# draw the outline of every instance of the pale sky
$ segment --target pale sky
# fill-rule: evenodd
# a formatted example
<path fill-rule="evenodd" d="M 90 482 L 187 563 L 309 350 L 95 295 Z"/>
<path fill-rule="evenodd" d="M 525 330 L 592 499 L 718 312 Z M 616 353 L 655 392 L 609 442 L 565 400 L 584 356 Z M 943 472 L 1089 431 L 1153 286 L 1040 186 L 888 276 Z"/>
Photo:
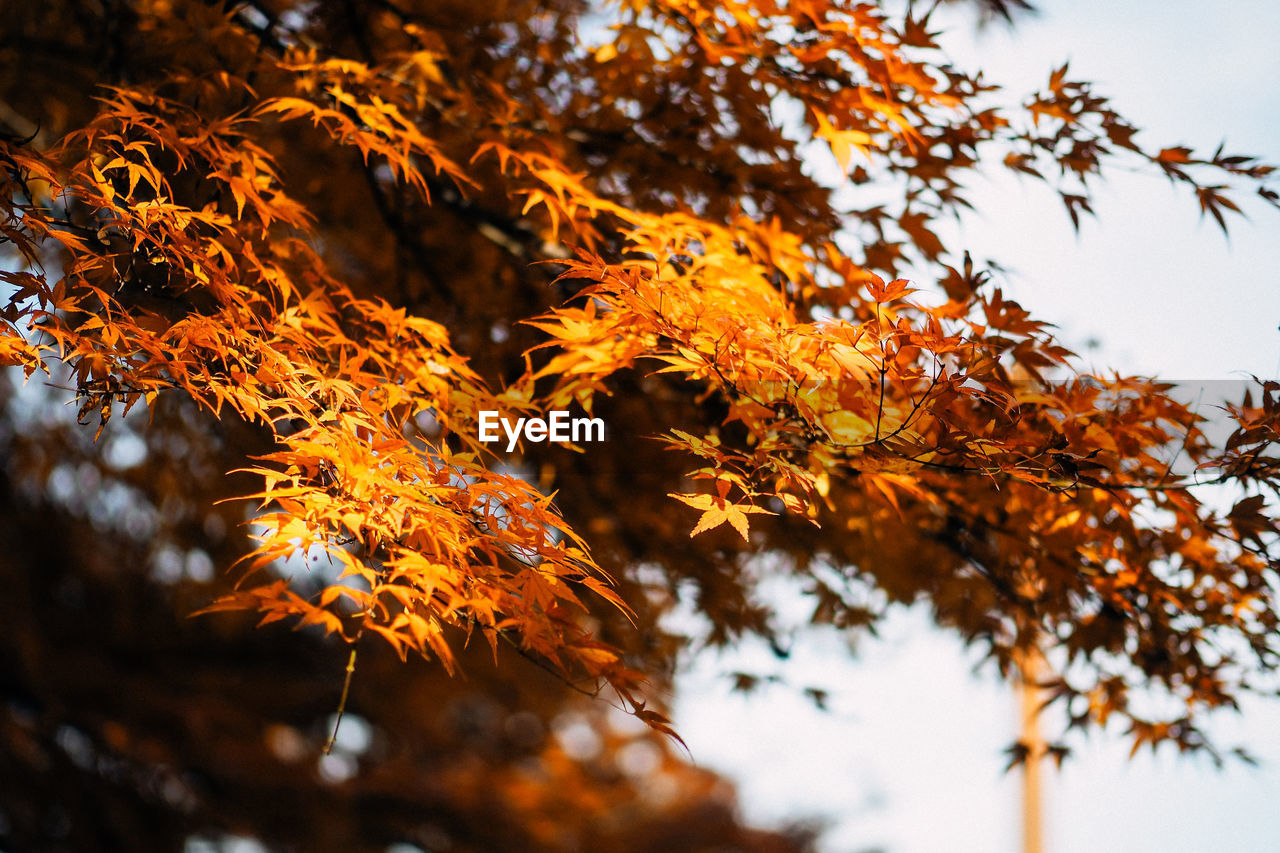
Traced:
<path fill-rule="evenodd" d="M 735 778 L 747 819 L 766 825 L 814 814 L 832 821 L 823 850 L 840 853 L 881 849 L 894 853 L 1012 853 L 1019 848 L 1018 779 L 1003 773 L 1003 748 L 1016 738 L 1016 698 L 989 673 L 971 674 L 976 657 L 916 611 L 899 613 L 884 626 L 882 640 L 861 642 L 854 657 L 835 634 L 816 634 L 780 666 L 764 648 L 747 648 L 725 660 L 704 659 L 680 680 L 675 720 L 696 761 Z M 1226 241 L 1211 220 L 1200 221 L 1196 201 L 1160 177 L 1120 172 L 1098 194 L 1099 221 L 1086 221 L 1076 237 L 1055 195 L 1027 180 L 975 184 L 972 197 L 980 213 L 962 232 L 975 257 L 995 256 L 1020 274 L 1006 290 L 1041 318 L 1058 323 L 1066 343 L 1081 349 L 1090 337 L 1102 344 L 1085 355 L 1094 367 L 1180 380 L 1227 379 L 1248 373 L 1275 378 L 1280 360 L 1280 212 L 1255 204 Z M 1229 151 L 1280 161 L 1280 8 L 1273 0 L 1224 0 L 1210 4 L 1185 0 L 1043 0 L 1041 17 L 1023 21 L 1012 36 L 998 25 L 975 37 L 970 28 L 945 42 L 952 57 L 1016 91 L 1033 91 L 1062 60 L 1146 132 L 1137 138 L 1152 146 L 1189 144 L 1210 153 L 1224 137 Z M 1219 717 L 1212 730 L 1226 746 L 1243 744 L 1263 760 L 1261 769 L 1234 763 L 1218 772 L 1208 760 L 1145 751 L 1131 761 L 1120 731 L 1073 742 L 1077 752 L 1061 773 L 1048 773 L 1046 853 L 1206 853 L 1274 853 L 1280 846 L 1280 701 L 1245 701 L 1243 715 Z M 732 694 L 718 672 L 738 670 L 782 673 L 796 689 L 773 688 L 749 698 Z M 831 712 L 818 712 L 798 692 L 809 684 L 831 690 Z"/>

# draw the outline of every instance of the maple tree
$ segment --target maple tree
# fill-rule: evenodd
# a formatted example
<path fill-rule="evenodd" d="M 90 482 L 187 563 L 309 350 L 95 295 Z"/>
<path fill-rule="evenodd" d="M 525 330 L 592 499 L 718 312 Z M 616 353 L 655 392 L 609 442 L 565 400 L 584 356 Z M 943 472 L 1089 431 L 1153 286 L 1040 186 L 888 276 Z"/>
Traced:
<path fill-rule="evenodd" d="M 1086 375 L 1050 331 L 937 232 L 937 222 L 965 208 L 964 177 L 992 162 L 1052 184 L 1074 223 L 1090 211 L 1090 183 L 1121 161 L 1165 174 L 1224 229 L 1246 193 L 1275 206 L 1270 167 L 1248 156 L 1142 144 L 1137 128 L 1063 66 L 1025 103 L 945 59 L 927 12 L 824 0 L 510 0 L 504 3 L 131 0 L 105 14 L 72 1 L 9 5 L 0 177 L 5 294 L 0 356 L 15 371 L 6 395 L 7 492 L 44 506 L 47 539 L 82 529 L 94 543 L 64 547 L 79 589 L 123 610 L 110 618 L 133 655 L 175 630 L 174 653 L 234 642 L 266 660 L 244 713 L 218 706 L 241 730 L 334 708 L 336 679 L 351 707 L 398 737 L 412 728 L 382 684 L 401 684 L 385 653 L 488 680 L 511 668 L 548 679 L 529 703 L 551 715 L 568 687 L 613 701 L 660 733 L 675 735 L 658 704 L 684 640 L 662 618 L 690 597 L 706 618 L 711 645 L 779 632 L 754 555 L 804 588 L 815 624 L 862 631 L 897 604 L 926 600 L 937 619 L 1009 671 L 1021 654 L 1041 645 L 1063 666 L 1049 686 L 1076 728 L 1124 720 L 1133 743 L 1212 751 L 1200 718 L 1265 683 L 1277 656 L 1273 497 L 1280 474 L 1275 449 L 1279 384 L 1264 381 L 1228 410 L 1236 428 L 1221 444 L 1209 440 L 1200 414 L 1155 379 Z M 478 441 L 480 411 L 526 416 L 567 409 L 604 419 L 610 442 L 573 448 L 526 443 L 512 455 Z M 194 734 L 180 747 L 147 742 L 146 719 L 75 718 L 124 775 L 155 764 L 212 761 Z M 72 696 L 74 683 L 39 679 L 39 656 L 21 655 L 10 678 L 32 696 Z M 407 663 L 406 708 L 462 691 Z M 5 568 L 20 589 L 38 586 L 39 549 Z M 1215 512 L 1196 487 L 1211 482 L 1239 490 L 1231 510 Z M 56 620 L 13 628 L 30 649 L 54 643 Z M 492 794 L 514 812 L 533 816 L 528 781 Z M 818 148 L 837 165 L 842 195 L 805 165 Z M 77 424 L 50 413 L 50 384 L 74 394 Z M 555 846 L 552 829 L 527 824 L 528 837 L 475 843 Z M 358 790 L 389 796 L 406 757 Z M 582 771 L 553 757 L 547 775 L 585 789 Z M 266 838 L 280 834 L 244 800 L 243 821 Z M 247 635 L 245 619 L 308 629 Z M 670 771 L 691 792 L 709 784 L 687 767 Z M 291 675 L 303 648 L 329 666 Z M 1153 715 L 1131 693 L 1171 700 Z M 169 809 L 197 798 L 175 781 Z M 405 754 L 447 748 L 438 733 Z M 986 2 L 985 12 L 1007 15 L 1021 3 Z M 619 801 L 611 794 L 580 794 L 601 809 Z"/>

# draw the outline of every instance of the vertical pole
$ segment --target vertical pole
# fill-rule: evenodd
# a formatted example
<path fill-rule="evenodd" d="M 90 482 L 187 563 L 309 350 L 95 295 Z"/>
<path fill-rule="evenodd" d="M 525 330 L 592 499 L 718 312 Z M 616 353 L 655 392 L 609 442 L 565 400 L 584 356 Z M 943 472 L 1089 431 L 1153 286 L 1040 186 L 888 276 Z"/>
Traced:
<path fill-rule="evenodd" d="M 1039 650 L 1034 648 L 1019 656 L 1017 663 L 1019 668 L 1018 688 L 1021 714 L 1019 740 L 1029 750 L 1023 765 L 1022 806 L 1022 853 L 1044 853 L 1043 836 L 1041 770 L 1046 748 L 1039 731 L 1038 711 L 1043 701 L 1042 691 L 1037 685 L 1043 678 L 1044 662 Z"/>

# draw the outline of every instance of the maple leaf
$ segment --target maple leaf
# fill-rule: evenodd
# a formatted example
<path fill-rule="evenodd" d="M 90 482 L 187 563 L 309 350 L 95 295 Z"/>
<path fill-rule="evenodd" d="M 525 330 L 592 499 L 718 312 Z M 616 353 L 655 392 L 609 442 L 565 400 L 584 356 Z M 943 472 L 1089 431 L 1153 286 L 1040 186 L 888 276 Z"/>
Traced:
<path fill-rule="evenodd" d="M 748 514 L 775 514 L 767 510 L 748 503 L 730 503 L 726 497 L 731 485 L 727 480 L 717 480 L 718 495 L 714 496 L 707 494 L 671 494 L 667 495 L 703 512 L 696 525 L 690 533 L 690 539 L 701 533 L 715 528 L 727 522 L 741 535 L 744 541 L 749 541 L 749 527 Z"/>

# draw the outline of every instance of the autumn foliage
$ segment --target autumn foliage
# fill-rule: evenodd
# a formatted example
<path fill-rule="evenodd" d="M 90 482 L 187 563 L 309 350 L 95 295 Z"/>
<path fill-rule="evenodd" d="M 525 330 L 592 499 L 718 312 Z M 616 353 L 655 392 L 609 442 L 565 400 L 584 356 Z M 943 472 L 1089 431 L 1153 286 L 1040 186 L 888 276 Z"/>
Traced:
<path fill-rule="evenodd" d="M 5 74 L 0 206 L 5 296 L 0 357 L 30 383 L 67 387 L 90 438 L 134 424 L 150 450 L 130 488 L 156 511 L 133 551 L 153 563 L 162 548 L 210 551 L 233 585 L 181 597 L 186 613 L 252 612 L 260 622 L 312 626 L 345 651 L 384 648 L 454 671 L 476 645 L 506 668 L 524 659 L 670 733 L 656 705 L 681 643 L 660 617 L 691 596 L 720 645 L 751 633 L 775 640 L 779 622 L 755 589 L 768 572 L 791 576 L 812 604 L 812 623 L 862 631 L 897 603 L 927 600 L 938 622 L 984 650 L 1005 672 L 1032 646 L 1061 667 L 1050 687 L 1076 727 L 1122 719 L 1133 742 L 1211 749 L 1198 726 L 1204 711 L 1231 704 L 1276 665 L 1275 499 L 1280 385 L 1261 382 L 1228 410 L 1234 430 L 1218 444 L 1202 430 L 1204 415 L 1151 378 L 1086 375 L 1045 323 L 1003 295 L 996 278 L 937 236 L 935 223 L 965 207 L 965 176 L 994 163 L 1051 184 L 1073 223 L 1090 212 L 1089 187 L 1116 162 L 1163 173 L 1224 228 L 1245 202 L 1275 205 L 1271 168 L 1247 157 L 1152 145 L 1089 84 L 1054 69 L 1044 90 L 1023 101 L 946 62 L 928 14 L 829 0 L 642 0 L 473 3 L 131 0 L 101 20 L 79 3 L 9 4 L 6 49 L 22 60 Z M 557 408 L 603 417 L 610 442 L 573 448 L 528 445 L 509 455 L 477 440 L 479 411 L 537 415 Z M 57 459 L 33 436 L 9 438 L 13 481 L 45 482 Z M 177 435 L 193 450 L 168 460 L 169 472 L 200 459 L 231 478 L 156 474 Z M 1230 487 L 1233 507 L 1215 511 L 1196 484 Z M 390 668 L 356 668 L 355 683 L 373 691 Z M 211 517 L 228 530 L 225 548 L 207 545 Z M 1133 692 L 1160 696 L 1159 715 L 1129 701 Z M 328 672 L 331 708 L 344 672 Z"/>

